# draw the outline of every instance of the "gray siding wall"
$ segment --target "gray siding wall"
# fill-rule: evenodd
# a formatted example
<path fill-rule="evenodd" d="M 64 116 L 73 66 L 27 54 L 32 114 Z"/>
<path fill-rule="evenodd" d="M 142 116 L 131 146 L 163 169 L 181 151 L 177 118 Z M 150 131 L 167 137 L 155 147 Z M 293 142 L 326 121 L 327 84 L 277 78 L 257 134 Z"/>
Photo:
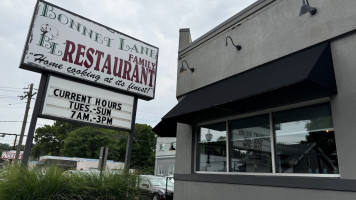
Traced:
<path fill-rule="evenodd" d="M 175 167 L 175 157 L 171 157 L 169 158 L 157 158 L 156 163 L 155 175 L 158 176 L 166 176 L 170 175 L 169 172 L 171 166 L 173 166 L 173 168 L 174 166 L 173 171 Z M 163 175 L 158 174 L 158 168 L 160 165 L 163 169 Z"/>
<path fill-rule="evenodd" d="M 229 23 L 218 30 L 208 34 L 192 42 L 190 46 L 184 48 L 184 45 L 188 39 L 182 42 L 178 57 L 179 56 L 177 74 L 177 97 L 181 96 L 191 91 L 260 65 L 305 48 L 356 29 L 356 22 L 355 18 L 356 0 L 344 0 L 340 1 L 332 0 L 313 0 L 309 3 L 318 9 L 316 15 L 312 16 L 308 14 L 299 17 L 299 11 L 302 4 L 302 0 L 276 0 L 262 9 L 249 15 L 246 14 L 236 18 L 233 23 Z M 183 60 L 186 60 L 190 67 L 195 67 L 195 72 L 179 74 L 179 69 Z M 231 36 L 235 43 L 242 45 L 242 50 L 237 52 L 230 42 L 226 48 L 225 44 L 225 40 L 227 36 Z M 215 35 L 214 37 L 204 42 L 204 40 Z M 179 39 L 189 38 L 189 35 Z M 271 0 L 265 0 L 264 2 L 271 2 Z M 234 2 L 227 6 L 233 6 Z M 180 34 L 188 35 L 186 32 Z"/>
<path fill-rule="evenodd" d="M 334 125 L 340 172 L 340 179 L 356 180 L 356 147 L 355 143 L 356 139 L 356 58 L 356 34 L 352 34 L 336 39 L 331 42 L 331 48 L 338 91 L 338 94 L 331 98 L 331 103 Z M 220 199 L 219 195 L 225 195 L 226 199 L 235 197 L 238 195 L 246 199 L 261 200 L 269 200 L 284 199 L 287 197 L 291 200 L 307 200 L 350 199 L 356 199 L 356 192 L 332 191 L 282 187 L 272 187 L 234 184 L 212 183 L 181 181 L 177 180 L 175 183 L 175 200 L 201 198 L 209 200 Z M 177 161 L 176 174 L 190 174 L 194 172 L 194 165 L 193 134 L 191 126 L 183 124 L 178 124 L 177 131 L 177 146 L 183 151 L 177 151 L 176 159 Z M 321 178 L 320 184 L 324 184 Z M 222 175 L 225 176 L 234 176 L 232 175 Z M 353 190 L 356 191 L 356 185 Z"/>
<path fill-rule="evenodd" d="M 209 200 L 274 200 L 352 200 L 356 199 L 355 193 L 351 192 L 330 191 L 324 190 L 310 190 L 290 188 L 266 187 L 247 185 L 218 184 L 213 183 L 195 182 L 187 182 L 175 181 L 175 193 L 174 200 L 194 200 L 198 199 Z"/>
<path fill-rule="evenodd" d="M 193 164 L 192 157 L 193 156 L 192 151 L 193 151 L 192 147 L 193 143 L 192 134 L 192 127 L 188 125 L 179 123 L 177 125 L 177 143 L 176 160 L 176 166 L 175 173 L 180 174 L 188 174 L 192 173 L 193 168 Z"/>
<path fill-rule="evenodd" d="M 183 59 L 187 61 L 190 67 L 197 68 L 194 73 L 187 72 L 182 74 L 178 73 L 177 96 L 180 97 L 186 93 L 278 58 L 327 40 L 331 40 L 331 48 L 338 91 L 337 95 L 331 98 L 331 102 L 340 171 L 340 179 L 356 180 L 356 88 L 356 36 L 353 32 L 356 28 L 356 0 L 337 1 L 333 0 L 316 0 L 310 1 L 311 5 L 317 7 L 318 11 L 315 16 L 305 15 L 298 17 L 301 0 L 278 0 L 263 9 L 234 29 L 227 29 L 201 45 L 193 42 L 189 47 L 180 48 L 178 66 L 180 67 Z M 294 200 L 330 200 L 343 199 L 347 200 L 356 199 L 356 192 L 326 190 L 280 187 L 258 186 L 251 185 L 185 181 L 175 180 L 175 200 L 203 199 L 207 200 L 224 199 L 269 200 L 285 199 Z M 178 123 L 177 130 L 177 139 L 176 174 L 194 174 L 194 158 L 192 126 Z M 229 46 L 225 47 L 225 36 L 231 36 L 235 43 L 242 45 L 242 50 L 237 52 L 229 42 Z M 320 184 L 324 182 L 321 177 Z M 232 175 L 220 175 L 224 176 L 234 176 Z"/>
<path fill-rule="evenodd" d="M 333 98 L 331 102 L 333 119 L 334 123 L 336 142 L 337 147 L 341 178 L 348 179 L 356 179 L 356 133 L 356 60 L 356 33 L 336 40 L 331 43 L 331 47 L 333 58 L 336 81 L 337 82 L 338 94 Z"/>

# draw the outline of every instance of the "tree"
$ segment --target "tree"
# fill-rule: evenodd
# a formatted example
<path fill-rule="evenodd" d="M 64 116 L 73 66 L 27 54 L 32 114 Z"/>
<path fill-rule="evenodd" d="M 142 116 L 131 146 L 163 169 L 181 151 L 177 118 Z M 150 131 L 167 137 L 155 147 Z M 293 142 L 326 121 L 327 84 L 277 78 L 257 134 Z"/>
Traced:
<path fill-rule="evenodd" d="M 36 131 L 35 138 L 34 136 L 35 143 L 34 147 L 32 149 L 31 154 L 35 157 L 37 157 L 45 155 L 49 155 L 60 156 L 64 145 L 64 140 L 67 136 L 68 133 L 79 128 L 83 126 L 78 124 L 66 122 L 58 121 L 57 121 L 52 125 L 46 125 L 43 127 L 37 128 Z"/>
<path fill-rule="evenodd" d="M 9 144 L 1 143 L 0 144 L 0 152 L 4 150 L 11 150 L 12 148 Z"/>
<path fill-rule="evenodd" d="M 9 144 L 1 143 L 0 144 L 0 157 L 2 153 L 2 151 L 7 150 L 12 150 L 12 148 Z"/>
<path fill-rule="evenodd" d="M 62 155 L 72 157 L 99 158 L 100 147 L 109 147 L 108 159 L 123 162 L 125 161 L 126 149 L 128 134 L 127 132 L 118 131 L 99 128 L 91 127 L 83 127 L 68 134 L 68 136 L 65 140 L 65 143 Z M 135 129 L 131 159 L 131 167 L 146 173 L 154 173 L 155 156 L 156 136 L 151 126 L 144 124 L 136 124 Z"/>
<path fill-rule="evenodd" d="M 115 151 L 120 141 L 119 139 L 124 133 L 119 131 L 100 128 L 86 126 L 73 131 L 68 134 L 64 141 L 63 155 L 65 156 L 72 157 L 95 158 L 95 159 L 99 158 L 100 148 L 103 147 L 109 147 L 108 159 L 115 160 L 119 160 L 119 156 Z"/>
<path fill-rule="evenodd" d="M 133 143 L 133 147 L 131 161 L 131 167 L 141 170 L 141 172 L 151 174 L 153 174 L 154 170 L 155 160 L 156 134 L 152 131 L 152 127 L 148 125 L 144 124 L 139 124 L 135 123 L 135 129 Z M 125 152 L 126 150 L 126 146 L 127 140 L 125 143 Z"/>
<path fill-rule="evenodd" d="M 100 128 L 89 126 L 83 126 L 66 122 L 56 121 L 53 126 L 46 125 L 36 130 L 35 142 L 36 142 L 31 152 L 33 156 L 38 157 L 44 155 L 64 156 L 73 157 L 93 158 L 95 159 L 99 158 L 100 147 L 109 147 L 108 159 L 118 161 L 125 162 L 126 148 L 128 136 L 128 132 Z M 154 173 L 155 156 L 156 136 L 151 126 L 144 124 L 135 124 L 135 129 L 131 161 L 131 167 L 138 169 L 146 173 Z"/>
<path fill-rule="evenodd" d="M 3 151 L 10 150 L 12 150 L 12 147 L 9 145 L 4 143 L 0 143 L 0 158 L 1 156 Z M 0 159 L 0 163 L 4 162 L 4 160 Z"/>

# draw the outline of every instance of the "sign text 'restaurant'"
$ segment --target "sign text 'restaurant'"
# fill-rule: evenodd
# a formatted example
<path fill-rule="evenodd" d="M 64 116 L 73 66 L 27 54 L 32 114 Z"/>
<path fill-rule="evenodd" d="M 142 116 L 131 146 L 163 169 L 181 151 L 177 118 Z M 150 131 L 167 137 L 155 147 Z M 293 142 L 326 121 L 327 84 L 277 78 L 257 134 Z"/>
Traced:
<path fill-rule="evenodd" d="M 144 99 L 152 99 L 154 95 L 156 79 L 158 52 L 158 48 L 127 36 L 123 34 L 52 5 L 45 2 L 39 1 L 34 17 L 26 47 L 21 65 L 22 68 L 38 71 L 49 71 L 107 86 L 134 94 Z"/>

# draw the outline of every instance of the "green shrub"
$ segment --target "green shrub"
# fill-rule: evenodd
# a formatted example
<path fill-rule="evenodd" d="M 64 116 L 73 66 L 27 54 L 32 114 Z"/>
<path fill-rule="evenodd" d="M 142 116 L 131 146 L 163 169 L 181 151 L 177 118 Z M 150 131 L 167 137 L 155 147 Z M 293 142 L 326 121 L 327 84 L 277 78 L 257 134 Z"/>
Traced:
<path fill-rule="evenodd" d="M 102 175 L 93 173 L 68 173 L 57 167 L 51 167 L 43 169 L 37 169 L 29 170 L 26 168 L 18 166 L 13 166 L 3 171 L 0 175 L 0 200 L 67 200 L 71 199 L 76 200 L 130 200 L 134 200 L 138 193 L 136 182 L 137 177 L 127 173 L 120 174 L 110 173 L 103 173 Z"/>

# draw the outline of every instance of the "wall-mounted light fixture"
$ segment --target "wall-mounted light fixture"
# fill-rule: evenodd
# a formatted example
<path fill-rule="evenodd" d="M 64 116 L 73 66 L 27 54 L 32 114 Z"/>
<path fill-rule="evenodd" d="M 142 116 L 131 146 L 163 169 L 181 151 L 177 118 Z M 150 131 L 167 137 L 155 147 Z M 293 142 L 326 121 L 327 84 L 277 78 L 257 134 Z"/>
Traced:
<path fill-rule="evenodd" d="M 317 10 L 315 7 L 311 7 L 309 4 L 308 0 L 302 0 L 303 4 L 300 10 L 299 16 L 303 15 L 307 13 L 310 13 L 312 15 L 316 14 Z"/>
<path fill-rule="evenodd" d="M 172 142 L 171 144 L 171 148 L 170 146 L 169 151 L 175 151 L 176 149 L 173 144 Z"/>
<path fill-rule="evenodd" d="M 212 139 L 213 135 L 210 131 L 210 129 L 208 129 L 208 133 L 205 135 L 207 142 L 210 142 Z"/>
<path fill-rule="evenodd" d="M 241 50 L 242 46 L 241 48 L 241 45 L 237 45 L 239 44 L 235 45 L 231 37 L 229 36 L 227 36 L 226 39 L 226 46 L 228 46 L 228 37 L 230 39 L 233 45 L 233 47 L 234 45 L 237 51 Z"/>
<path fill-rule="evenodd" d="M 188 69 L 185 68 L 184 68 L 183 64 L 185 61 L 187 68 L 192 72 L 194 72 L 194 68 L 190 68 L 188 64 L 184 59 L 182 62 L 182 64 L 180 69 L 180 73 L 182 73 Z"/>

